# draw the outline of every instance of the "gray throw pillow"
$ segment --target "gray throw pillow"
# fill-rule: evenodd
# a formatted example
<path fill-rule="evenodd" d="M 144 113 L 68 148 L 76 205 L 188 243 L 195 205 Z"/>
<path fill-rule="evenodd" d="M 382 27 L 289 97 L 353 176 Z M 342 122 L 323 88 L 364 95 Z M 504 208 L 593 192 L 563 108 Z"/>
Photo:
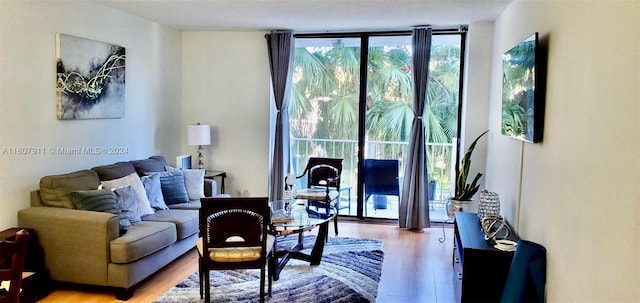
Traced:
<path fill-rule="evenodd" d="M 117 202 L 115 194 L 111 190 L 105 189 L 101 190 L 83 190 L 70 192 L 69 197 L 76 207 L 77 209 L 82 210 L 105 212 L 115 214 L 119 216 L 120 229 L 132 226 L 127 213 L 122 211 Z"/>
<path fill-rule="evenodd" d="M 117 214 L 121 211 L 117 204 L 114 194 L 109 190 L 103 189 L 105 190 L 86 190 L 74 191 L 69 194 L 71 200 L 77 209 L 102 212 Z"/>
<path fill-rule="evenodd" d="M 129 215 L 129 222 L 133 223 L 141 221 L 141 216 L 139 210 L 139 204 L 136 197 L 136 193 L 134 191 L 131 186 L 122 187 L 113 189 L 114 194 L 115 193 L 118 206 L 123 210 L 123 212 Z"/>
<path fill-rule="evenodd" d="M 107 181 L 102 181 L 102 187 L 109 189 L 113 189 L 122 187 L 126 186 L 130 186 L 136 195 L 136 201 L 139 203 L 138 208 L 138 212 L 141 216 L 145 215 L 154 214 L 155 212 L 151 206 L 145 189 L 137 173 L 133 173 L 124 177 Z"/>
<path fill-rule="evenodd" d="M 160 179 L 160 175 L 156 174 L 152 174 L 152 175 L 141 177 L 141 181 L 146 191 L 151 207 L 161 210 L 164 209 L 168 209 L 168 206 L 165 204 L 164 199 L 162 192 Z"/>

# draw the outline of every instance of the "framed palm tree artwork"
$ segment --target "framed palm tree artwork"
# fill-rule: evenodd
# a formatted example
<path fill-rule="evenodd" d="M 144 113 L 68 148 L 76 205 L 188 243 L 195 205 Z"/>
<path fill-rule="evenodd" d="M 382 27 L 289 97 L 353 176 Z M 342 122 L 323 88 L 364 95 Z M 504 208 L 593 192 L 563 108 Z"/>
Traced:
<path fill-rule="evenodd" d="M 542 138 L 544 107 L 544 84 L 543 59 L 538 37 L 538 33 L 534 33 L 503 54 L 503 64 L 502 117 L 501 134 L 532 143 L 540 142 Z"/>
<path fill-rule="evenodd" d="M 62 34 L 56 34 L 56 91 L 57 95 L 56 106 L 57 118 L 61 120 L 122 118 L 124 114 L 125 92 L 125 69 L 126 53 L 124 47 L 108 43 Z"/>

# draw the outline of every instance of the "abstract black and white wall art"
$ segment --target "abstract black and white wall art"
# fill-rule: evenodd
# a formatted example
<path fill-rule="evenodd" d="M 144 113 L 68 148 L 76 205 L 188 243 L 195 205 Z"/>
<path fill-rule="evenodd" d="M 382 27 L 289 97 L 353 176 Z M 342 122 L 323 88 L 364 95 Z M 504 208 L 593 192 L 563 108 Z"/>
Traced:
<path fill-rule="evenodd" d="M 125 98 L 125 67 L 126 55 L 125 48 L 117 45 L 57 33 L 56 37 L 57 75 L 57 117 L 61 120 L 122 118 L 124 114 Z"/>

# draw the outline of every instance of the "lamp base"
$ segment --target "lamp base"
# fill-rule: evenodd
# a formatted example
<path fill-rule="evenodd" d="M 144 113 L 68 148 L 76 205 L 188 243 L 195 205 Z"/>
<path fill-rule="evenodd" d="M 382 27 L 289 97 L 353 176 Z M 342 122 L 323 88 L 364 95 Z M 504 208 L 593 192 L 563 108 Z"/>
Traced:
<path fill-rule="evenodd" d="M 203 156 L 203 149 L 202 145 L 199 145 L 198 148 L 198 169 L 204 169 Z"/>

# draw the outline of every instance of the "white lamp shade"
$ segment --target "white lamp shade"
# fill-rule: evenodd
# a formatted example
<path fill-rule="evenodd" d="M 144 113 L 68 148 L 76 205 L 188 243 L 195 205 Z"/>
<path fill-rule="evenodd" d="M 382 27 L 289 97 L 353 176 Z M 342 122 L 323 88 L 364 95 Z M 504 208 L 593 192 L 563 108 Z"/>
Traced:
<path fill-rule="evenodd" d="M 210 125 L 196 124 L 198 125 L 188 125 L 188 145 L 211 145 Z"/>

